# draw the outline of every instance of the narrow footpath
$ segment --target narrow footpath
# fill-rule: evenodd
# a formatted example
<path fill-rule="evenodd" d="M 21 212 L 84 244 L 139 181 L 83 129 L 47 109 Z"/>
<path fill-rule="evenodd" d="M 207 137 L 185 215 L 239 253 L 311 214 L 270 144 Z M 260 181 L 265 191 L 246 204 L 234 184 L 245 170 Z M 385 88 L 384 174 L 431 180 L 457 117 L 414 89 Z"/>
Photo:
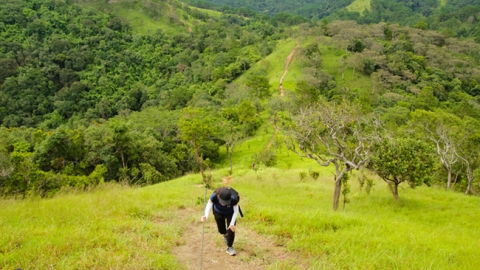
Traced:
<path fill-rule="evenodd" d="M 292 50 L 285 60 L 285 65 L 284 72 L 280 79 L 279 89 L 280 91 L 280 96 L 282 97 L 284 96 L 283 81 L 288 72 L 290 66 L 293 62 L 296 51 L 300 48 L 298 41 L 295 40 L 296 44 L 295 48 Z"/>
<path fill-rule="evenodd" d="M 293 255 L 289 254 L 284 247 L 276 245 L 272 240 L 260 235 L 242 224 L 242 217 L 238 218 L 236 237 L 234 245 L 237 255 L 233 257 L 226 253 L 226 246 L 221 235 L 217 231 L 216 225 L 212 213 L 204 225 L 203 246 L 203 254 L 202 251 L 202 224 L 199 220 L 203 212 L 193 209 L 181 209 L 177 218 L 186 222 L 196 219 L 193 223 L 187 225 L 187 231 L 179 242 L 181 244 L 173 248 L 173 253 L 185 269 L 203 269 L 207 270 L 220 269 L 224 270 L 231 269 L 239 270 L 243 269 L 254 270 L 259 270 L 264 269 L 273 264 L 290 265 L 294 265 Z"/>

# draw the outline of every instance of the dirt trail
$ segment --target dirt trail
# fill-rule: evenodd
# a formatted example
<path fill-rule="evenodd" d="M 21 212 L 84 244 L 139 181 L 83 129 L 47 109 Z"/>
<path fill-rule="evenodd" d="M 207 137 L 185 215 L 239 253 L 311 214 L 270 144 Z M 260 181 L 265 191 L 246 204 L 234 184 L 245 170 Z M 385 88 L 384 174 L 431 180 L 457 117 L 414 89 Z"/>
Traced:
<path fill-rule="evenodd" d="M 266 149 L 269 149 L 271 146 L 278 132 L 278 125 L 275 125 L 275 128 L 274 133 L 270 139 L 267 144 Z M 283 93 L 284 92 L 280 93 L 283 94 Z M 280 86 L 281 88 L 281 85 Z M 282 89 L 283 91 L 283 88 Z"/>
<path fill-rule="evenodd" d="M 204 231 L 203 260 L 201 260 L 202 242 L 202 226 L 199 221 L 188 225 L 190 231 L 184 235 L 180 241 L 181 244 L 173 249 L 173 253 L 185 269 L 200 269 L 202 261 L 202 269 L 208 270 L 217 269 L 238 269 L 261 270 L 274 263 L 278 263 L 282 261 L 286 264 L 291 264 L 293 259 L 293 255 L 286 252 L 284 248 L 274 244 L 272 240 L 266 238 L 246 227 L 242 223 L 242 219 L 240 216 L 237 223 L 237 232 L 234 247 L 237 253 L 237 256 L 231 256 L 225 252 L 226 248 L 222 237 L 217 231 L 216 224 L 211 213 L 209 219 L 205 224 Z M 182 209 L 178 215 L 184 222 L 192 219 L 199 220 L 202 213 L 194 209 Z"/>
<path fill-rule="evenodd" d="M 283 86 L 282 84 L 285 76 L 287 75 L 289 67 L 293 61 L 296 52 L 299 47 L 299 43 L 295 39 L 296 45 L 295 47 L 287 57 L 285 61 L 285 67 L 284 72 L 280 79 L 280 84 L 279 88 L 280 92 L 280 96 L 283 97 L 284 95 L 284 91 Z"/>

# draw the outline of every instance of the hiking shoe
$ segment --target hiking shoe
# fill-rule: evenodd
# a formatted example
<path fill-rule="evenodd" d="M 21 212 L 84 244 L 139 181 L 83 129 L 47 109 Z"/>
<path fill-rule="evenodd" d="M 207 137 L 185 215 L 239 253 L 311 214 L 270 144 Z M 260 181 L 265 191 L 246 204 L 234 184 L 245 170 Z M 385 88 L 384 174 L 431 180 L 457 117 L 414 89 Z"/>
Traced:
<path fill-rule="evenodd" d="M 226 251 L 228 254 L 232 256 L 236 255 L 236 253 L 234 249 L 232 248 L 234 247 L 228 247 Z"/>

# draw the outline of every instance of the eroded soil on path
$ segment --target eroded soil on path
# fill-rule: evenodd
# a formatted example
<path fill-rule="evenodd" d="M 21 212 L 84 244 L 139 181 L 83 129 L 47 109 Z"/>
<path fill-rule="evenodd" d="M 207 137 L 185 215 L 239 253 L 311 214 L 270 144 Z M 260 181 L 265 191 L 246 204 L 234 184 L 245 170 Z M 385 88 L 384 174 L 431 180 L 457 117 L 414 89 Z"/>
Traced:
<path fill-rule="evenodd" d="M 201 213 L 194 209 L 181 209 L 178 217 L 185 222 L 186 221 L 198 220 L 198 222 L 193 222 L 187 226 L 189 231 L 183 235 L 179 245 L 173 249 L 173 253 L 185 269 L 223 269 L 245 269 L 254 270 L 265 269 L 269 266 L 275 269 L 284 268 L 295 268 L 296 262 L 294 255 L 287 252 L 284 247 L 275 244 L 273 240 L 263 236 L 246 227 L 242 223 L 242 217 L 238 218 L 236 237 L 234 245 L 237 255 L 233 257 L 226 253 L 226 246 L 221 235 L 217 231 L 216 224 L 211 213 L 208 220 L 204 225 L 204 233 L 203 254 L 202 251 L 202 224 L 200 221 Z"/>
<path fill-rule="evenodd" d="M 292 50 L 285 60 L 284 71 L 284 72 L 280 79 L 279 89 L 280 91 L 280 96 L 282 97 L 284 96 L 283 81 L 285 77 L 288 73 L 288 70 L 291 64 L 293 63 L 296 52 L 300 47 L 299 43 L 295 39 L 296 44 L 295 48 Z"/>

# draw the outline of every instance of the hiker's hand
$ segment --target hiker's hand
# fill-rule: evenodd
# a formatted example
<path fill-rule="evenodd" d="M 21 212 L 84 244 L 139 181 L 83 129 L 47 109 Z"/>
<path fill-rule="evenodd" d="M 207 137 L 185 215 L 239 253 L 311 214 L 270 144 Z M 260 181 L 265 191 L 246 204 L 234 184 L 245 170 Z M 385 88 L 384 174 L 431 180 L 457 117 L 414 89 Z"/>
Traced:
<path fill-rule="evenodd" d="M 202 216 L 201 218 L 201 222 L 205 222 L 207 218 L 205 217 L 207 216 Z"/>
<path fill-rule="evenodd" d="M 232 232 L 235 232 L 235 226 L 234 225 L 230 225 L 229 228 Z"/>

